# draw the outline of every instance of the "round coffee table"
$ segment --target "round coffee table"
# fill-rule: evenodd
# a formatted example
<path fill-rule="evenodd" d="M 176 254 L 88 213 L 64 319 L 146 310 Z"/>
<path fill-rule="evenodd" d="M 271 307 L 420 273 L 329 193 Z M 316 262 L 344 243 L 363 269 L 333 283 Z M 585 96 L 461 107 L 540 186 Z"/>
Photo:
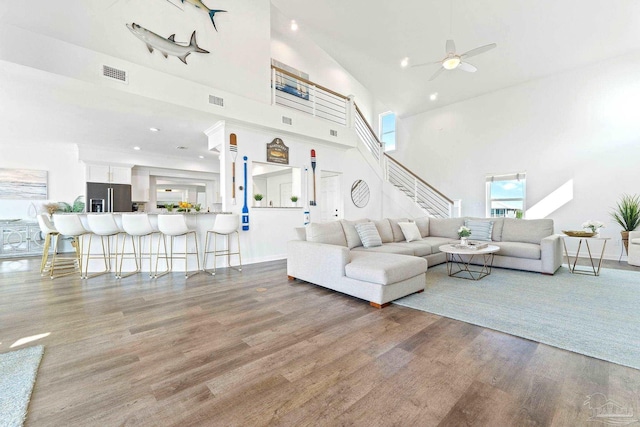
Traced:
<path fill-rule="evenodd" d="M 500 250 L 499 246 L 489 245 L 480 249 L 470 247 L 466 248 L 459 245 L 452 244 L 448 244 L 439 247 L 440 251 L 445 253 L 447 258 L 447 272 L 450 277 L 457 277 L 472 280 L 479 280 L 486 276 L 490 275 L 493 264 L 494 254 Z M 470 266 L 475 257 L 483 259 L 481 263 L 477 262 L 478 269 L 471 269 Z"/>

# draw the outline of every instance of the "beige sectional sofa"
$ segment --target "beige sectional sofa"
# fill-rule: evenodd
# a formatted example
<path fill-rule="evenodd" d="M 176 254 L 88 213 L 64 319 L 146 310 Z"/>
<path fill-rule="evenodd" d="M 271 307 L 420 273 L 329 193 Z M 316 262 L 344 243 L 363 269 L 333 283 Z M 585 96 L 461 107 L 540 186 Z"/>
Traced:
<path fill-rule="evenodd" d="M 343 220 L 324 223 L 311 223 L 306 227 L 296 228 L 299 240 L 288 242 L 287 275 L 370 301 L 373 306 L 382 306 L 394 299 L 423 290 L 427 267 L 446 262 L 446 255 L 439 250 L 439 246 L 458 240 L 457 230 L 468 220 L 492 223 L 490 243 L 501 248 L 494 258 L 494 266 L 552 274 L 562 265 L 562 241 L 560 235 L 555 235 L 552 219 L 527 220 L 504 218 L 435 218 L 424 217 L 411 220 L 407 218 L 384 219 L 376 221 L 365 219 L 354 221 Z M 364 248 L 355 225 L 364 222 L 373 222 L 382 242 L 380 246 Z M 400 224 L 413 221 L 419 230 L 420 239 L 407 242 Z"/>

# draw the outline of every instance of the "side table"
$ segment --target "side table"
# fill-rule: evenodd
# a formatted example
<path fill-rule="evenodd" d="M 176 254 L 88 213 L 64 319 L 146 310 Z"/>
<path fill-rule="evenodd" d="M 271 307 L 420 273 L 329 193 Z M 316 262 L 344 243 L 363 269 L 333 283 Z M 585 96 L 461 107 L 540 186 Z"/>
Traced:
<path fill-rule="evenodd" d="M 563 244 L 568 266 L 571 273 L 574 274 L 582 274 L 599 276 L 607 241 L 611 239 L 607 237 L 576 237 L 564 235 L 563 238 Z M 583 242 L 586 249 L 591 268 L 583 269 L 579 269 L 576 264 L 583 246 Z M 579 239 L 578 246 L 573 262 L 572 261 L 567 248 L 566 241 L 567 238 L 574 239 Z M 595 264 L 589 241 L 602 241 L 602 249 L 597 260 L 597 266 Z"/>

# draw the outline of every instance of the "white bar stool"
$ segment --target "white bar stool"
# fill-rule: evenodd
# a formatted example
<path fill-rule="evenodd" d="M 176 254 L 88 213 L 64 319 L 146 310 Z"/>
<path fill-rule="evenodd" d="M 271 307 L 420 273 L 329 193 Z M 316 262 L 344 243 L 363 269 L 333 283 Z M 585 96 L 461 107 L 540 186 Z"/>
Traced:
<path fill-rule="evenodd" d="M 45 238 L 41 263 L 41 267 L 40 272 L 43 277 L 48 272 L 52 280 L 55 276 L 54 274 L 56 269 L 63 270 L 68 270 L 71 268 L 77 268 L 78 266 L 75 258 L 62 258 L 58 257 L 55 264 L 48 261 L 49 253 L 52 241 L 53 241 L 53 246 L 54 256 L 58 251 L 58 244 L 60 234 L 51 221 L 48 214 L 39 214 L 37 218 L 40 229 Z M 68 275 L 74 273 L 73 271 L 68 271 L 58 276 Z"/>
<path fill-rule="evenodd" d="M 157 233 L 160 240 L 159 231 L 152 227 L 147 213 L 142 214 L 122 214 L 122 227 L 126 234 L 123 240 L 122 246 L 119 271 L 117 275 L 120 279 L 139 273 L 142 267 L 142 261 L 144 256 L 148 256 L 149 264 L 149 278 L 154 278 L 153 265 L 152 261 L 153 253 L 153 236 Z M 125 256 L 135 259 L 136 270 L 125 275 L 121 274 Z M 125 252 L 125 248 L 127 237 L 131 238 L 132 248 L 133 252 Z M 148 240 L 148 252 L 144 252 L 144 240 Z M 136 239 L 137 241 L 137 250 L 136 247 Z"/>
<path fill-rule="evenodd" d="M 242 268 L 239 233 L 240 217 L 238 214 L 218 214 L 216 218 L 212 229 L 207 231 L 204 250 L 203 271 L 210 272 L 206 270 L 207 262 L 207 254 L 212 253 L 214 258 L 213 271 L 209 273 L 215 276 L 216 270 L 216 259 L 220 256 L 226 256 L 228 267 L 236 269 L 241 272 Z M 226 249 L 220 250 L 217 249 L 217 235 L 226 236 Z M 237 237 L 237 252 L 231 252 L 230 237 L 231 233 L 236 233 Z M 231 267 L 231 255 L 238 255 L 239 261 L 239 267 Z M 209 242 L 210 234 L 213 234 L 213 250 L 209 250 Z"/>
<path fill-rule="evenodd" d="M 75 256 L 74 261 L 77 263 L 81 278 L 85 278 L 86 273 L 83 269 L 82 264 L 84 241 L 86 235 L 91 233 L 82 225 L 81 220 L 77 214 L 54 214 L 53 219 L 56 229 L 60 235 L 68 236 L 73 238 L 73 245 L 75 249 Z M 55 265 L 58 258 L 55 250 L 53 254 L 52 264 Z"/>
<path fill-rule="evenodd" d="M 158 215 L 158 226 L 159 230 L 162 234 L 162 241 L 164 244 L 164 255 L 160 255 L 160 241 L 159 239 L 156 261 L 156 268 L 155 277 L 158 278 L 172 271 L 174 258 L 184 258 L 185 262 L 185 279 L 200 272 L 200 266 L 198 248 L 197 235 L 195 230 L 191 230 L 187 225 L 185 215 L 181 214 L 168 214 L 166 215 Z M 185 247 L 184 252 L 178 252 L 184 256 L 178 256 L 174 255 L 174 239 L 179 236 L 184 236 L 185 242 Z M 169 266 L 166 271 L 158 275 L 157 265 L 160 258 L 170 259 Z M 188 272 L 188 255 L 195 255 L 197 263 L 197 270 L 190 275 Z M 195 252 L 188 252 L 188 236 L 193 236 L 195 247 Z M 170 235 L 170 253 L 167 252 L 167 246 L 166 237 Z"/>
<path fill-rule="evenodd" d="M 125 231 L 117 225 L 113 214 L 109 213 L 105 214 L 87 214 L 88 225 L 91 233 L 89 238 L 88 251 L 85 260 L 85 278 L 88 278 L 87 272 L 90 259 L 100 258 L 104 260 L 105 270 L 91 276 L 94 277 L 114 271 L 116 279 L 118 277 L 117 252 L 118 236 Z M 102 256 L 91 255 L 90 250 L 93 235 L 100 236 L 102 248 Z M 114 246 L 115 252 L 111 251 L 111 241 L 112 237 L 116 237 L 116 241 Z M 115 266 L 112 271 L 111 264 L 112 255 L 115 260 Z M 106 249 L 105 246 L 105 238 L 106 240 Z"/>

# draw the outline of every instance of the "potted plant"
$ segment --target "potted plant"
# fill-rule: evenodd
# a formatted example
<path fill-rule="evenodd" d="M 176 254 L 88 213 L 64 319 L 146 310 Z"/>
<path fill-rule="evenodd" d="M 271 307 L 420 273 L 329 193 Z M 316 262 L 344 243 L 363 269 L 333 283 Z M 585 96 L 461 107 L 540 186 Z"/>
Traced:
<path fill-rule="evenodd" d="M 457 231 L 457 233 L 461 239 L 460 243 L 463 247 L 464 246 L 468 245 L 468 238 L 471 234 L 471 230 L 467 227 L 465 226 L 461 226 Z"/>
<path fill-rule="evenodd" d="M 70 213 L 68 212 L 79 213 L 84 212 L 85 204 L 82 200 L 83 198 L 82 194 L 76 198 L 72 204 L 65 202 L 59 202 L 59 210 L 63 212 Z"/>
<path fill-rule="evenodd" d="M 265 196 L 261 195 L 263 194 L 257 193 L 255 195 L 254 193 L 255 206 L 260 207 L 262 202 L 263 197 Z"/>
<path fill-rule="evenodd" d="M 628 240 L 629 232 L 635 230 L 640 224 L 640 196 L 623 194 L 619 202 L 617 202 L 616 208 L 610 213 L 612 217 L 623 229 L 621 233 L 622 240 L 626 251 L 628 252 Z"/>
<path fill-rule="evenodd" d="M 297 206 L 298 196 L 293 195 L 293 196 L 290 197 L 291 203 L 292 201 L 292 206 L 295 207 Z"/>

